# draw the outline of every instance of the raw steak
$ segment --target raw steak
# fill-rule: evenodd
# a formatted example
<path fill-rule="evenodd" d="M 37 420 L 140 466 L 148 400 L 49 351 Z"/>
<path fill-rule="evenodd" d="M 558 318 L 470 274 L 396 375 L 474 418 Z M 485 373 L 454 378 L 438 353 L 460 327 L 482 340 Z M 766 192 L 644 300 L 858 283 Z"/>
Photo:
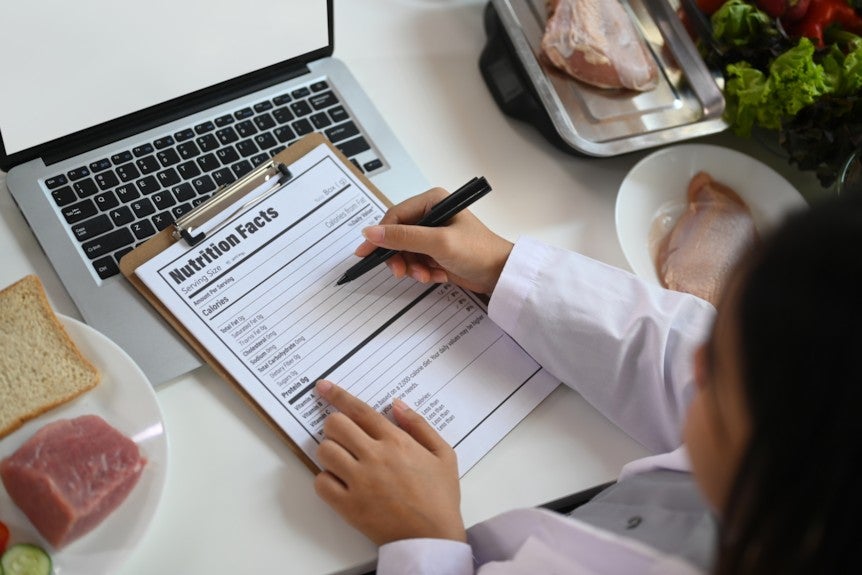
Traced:
<path fill-rule="evenodd" d="M 73 419 L 60 420 L 43 426 L 14 453 L 0 463 L 0 477 L 10 497 L 27 516 L 43 536 L 56 548 L 62 547 L 93 529 L 123 502 L 138 480 L 146 462 L 135 443 L 96 415 L 86 415 Z"/>

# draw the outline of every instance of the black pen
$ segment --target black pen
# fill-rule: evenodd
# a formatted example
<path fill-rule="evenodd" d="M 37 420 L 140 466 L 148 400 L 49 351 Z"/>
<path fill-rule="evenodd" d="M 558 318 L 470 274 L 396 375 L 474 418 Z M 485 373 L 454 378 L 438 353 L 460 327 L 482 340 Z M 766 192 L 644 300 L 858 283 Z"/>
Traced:
<path fill-rule="evenodd" d="M 458 213 L 492 190 L 485 177 L 475 177 L 467 183 L 432 207 L 430 211 L 414 225 L 429 227 L 439 227 L 447 222 Z M 352 266 L 342 275 L 335 285 L 342 285 L 359 277 L 385 261 L 399 251 L 377 247 L 373 252 Z"/>

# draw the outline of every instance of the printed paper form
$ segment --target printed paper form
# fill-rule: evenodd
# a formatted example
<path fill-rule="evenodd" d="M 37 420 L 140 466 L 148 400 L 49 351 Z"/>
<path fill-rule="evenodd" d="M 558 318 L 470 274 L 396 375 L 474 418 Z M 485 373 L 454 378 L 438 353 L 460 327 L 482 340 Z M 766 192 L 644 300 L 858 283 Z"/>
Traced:
<path fill-rule="evenodd" d="M 389 417 L 392 401 L 398 396 L 420 413 L 456 448 L 462 475 L 559 383 L 487 317 L 485 306 L 474 295 L 450 284 L 423 285 L 410 279 L 396 280 L 384 265 L 341 287 L 334 283 L 357 259 L 352 253 L 361 238 L 361 229 L 380 220 L 386 208 L 323 144 L 289 167 L 294 176 L 287 186 L 236 217 L 193 248 L 180 241 L 136 270 L 136 274 L 313 461 L 322 435 L 323 420 L 334 410 L 314 393 L 314 382 L 329 378 Z"/>

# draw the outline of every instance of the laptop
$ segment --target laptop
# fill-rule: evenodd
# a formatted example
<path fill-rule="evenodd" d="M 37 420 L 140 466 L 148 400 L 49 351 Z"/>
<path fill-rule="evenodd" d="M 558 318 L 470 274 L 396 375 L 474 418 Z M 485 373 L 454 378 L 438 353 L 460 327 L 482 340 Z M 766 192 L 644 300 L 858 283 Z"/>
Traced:
<path fill-rule="evenodd" d="M 77 2 L 13 2 L 3 5 L 0 53 L 6 54 L 0 98 L 0 169 L 7 171 L 6 185 L 86 322 L 124 348 L 156 386 L 201 365 L 200 360 L 119 274 L 117 264 L 123 255 L 212 195 L 220 186 L 230 184 L 309 131 L 321 131 L 386 194 L 399 199 L 426 189 L 426 180 L 344 64 L 334 57 L 334 0 L 186 0 L 138 4 L 132 11 L 113 0 L 85 0 Z"/>

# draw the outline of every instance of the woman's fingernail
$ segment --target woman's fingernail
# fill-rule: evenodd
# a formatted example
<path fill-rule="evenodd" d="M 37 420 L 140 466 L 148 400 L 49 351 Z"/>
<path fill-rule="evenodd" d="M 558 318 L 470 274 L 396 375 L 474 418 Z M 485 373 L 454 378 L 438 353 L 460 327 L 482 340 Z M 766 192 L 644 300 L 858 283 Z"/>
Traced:
<path fill-rule="evenodd" d="M 396 398 L 393 402 L 393 409 L 397 410 L 403 413 L 410 411 L 409 407 L 401 398 Z"/>
<path fill-rule="evenodd" d="M 333 387 L 333 383 L 327 380 L 319 380 L 316 384 L 316 389 L 321 395 L 326 395 L 328 391 Z"/>
<path fill-rule="evenodd" d="M 383 226 L 376 225 L 378 226 L 370 226 L 363 229 L 362 232 L 363 236 L 369 241 L 373 243 L 381 243 L 384 239 L 385 232 Z"/>

